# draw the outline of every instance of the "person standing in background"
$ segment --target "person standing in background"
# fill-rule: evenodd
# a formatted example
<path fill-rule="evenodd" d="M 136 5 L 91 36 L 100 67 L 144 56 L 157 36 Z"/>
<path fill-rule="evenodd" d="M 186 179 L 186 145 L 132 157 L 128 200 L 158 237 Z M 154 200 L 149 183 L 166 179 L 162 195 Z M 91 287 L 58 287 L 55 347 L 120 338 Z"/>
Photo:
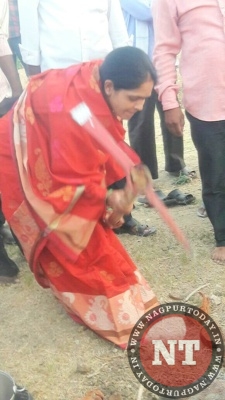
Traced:
<path fill-rule="evenodd" d="M 180 63 L 183 87 L 183 99 L 187 117 L 190 123 L 192 139 L 198 153 L 199 168 L 202 182 L 202 195 L 207 214 L 213 226 L 214 230 L 216 245 L 212 253 L 212 258 L 215 262 L 224 263 L 225 257 L 225 114 L 225 0 L 188 0 L 188 2 L 182 2 L 175 0 L 158 0 L 153 3 L 153 12 L 155 39 L 154 63 L 158 73 L 158 81 L 156 89 L 163 106 L 166 124 L 171 133 L 178 137 L 182 137 L 184 124 L 184 117 L 177 99 L 178 87 L 176 80 L 175 62 L 177 54 L 181 52 Z"/>
<path fill-rule="evenodd" d="M 20 47 L 23 60 L 28 66 L 29 74 L 32 75 L 48 69 L 65 68 L 77 63 L 103 58 L 112 50 L 118 47 L 126 46 L 128 43 L 128 37 L 120 5 L 119 0 L 75 0 L 66 0 L 62 1 L 54 0 L 18 0 L 21 36 L 21 45 Z"/>
<path fill-rule="evenodd" d="M 130 143 L 133 149 L 137 152 L 143 163 L 147 165 L 151 172 L 153 179 L 158 179 L 158 167 L 156 147 L 155 136 L 155 126 L 154 119 L 155 107 L 159 113 L 164 147 L 165 161 L 165 170 L 173 175 L 184 174 L 188 176 L 189 172 L 185 166 L 183 154 L 183 138 L 173 136 L 168 130 L 165 124 L 163 112 L 161 104 L 158 100 L 157 94 L 154 90 L 152 94 L 146 101 L 142 111 L 136 113 L 128 122 L 128 127 Z M 154 46 L 154 35 L 152 11 L 152 0 L 120 0 L 129 36 L 134 46 L 140 48 L 148 54 L 151 60 Z"/>

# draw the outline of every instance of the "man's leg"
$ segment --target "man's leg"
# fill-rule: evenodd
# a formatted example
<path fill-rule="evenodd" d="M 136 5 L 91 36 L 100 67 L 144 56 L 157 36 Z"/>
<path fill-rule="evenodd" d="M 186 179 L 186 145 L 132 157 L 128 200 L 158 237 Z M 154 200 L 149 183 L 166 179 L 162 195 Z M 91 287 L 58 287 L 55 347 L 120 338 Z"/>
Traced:
<path fill-rule="evenodd" d="M 212 255 L 212 259 L 215 261 L 225 261 L 225 120 L 223 121 L 208 122 L 199 120 L 187 113 L 187 117 L 190 121 L 192 138 L 195 146 L 198 152 L 199 167 L 202 183 L 202 189 L 203 199 L 208 216 L 213 226 L 216 240 L 216 247 Z"/>
<path fill-rule="evenodd" d="M 136 113 L 128 122 L 128 132 L 131 146 L 136 152 L 139 156 L 142 162 L 147 165 L 152 175 L 153 180 L 158 178 L 158 168 L 156 151 L 154 119 L 155 105 L 157 97 L 156 92 L 153 92 L 150 98 L 147 98 L 142 111 Z"/>
<path fill-rule="evenodd" d="M 25 70 L 26 74 L 27 74 L 26 68 L 26 64 L 23 62 L 22 57 L 20 50 L 19 45 L 21 42 L 21 37 L 19 36 L 17 37 L 9 38 L 8 41 L 10 47 L 13 55 L 14 61 L 17 68 L 17 57 L 20 61 L 20 62 L 23 66 Z"/>
<path fill-rule="evenodd" d="M 185 167 L 184 158 L 184 154 L 183 137 L 177 137 L 169 132 L 165 124 L 164 113 L 162 107 L 161 102 L 157 100 L 156 106 L 160 117 L 160 122 L 163 140 L 164 147 L 165 161 L 165 170 L 168 172 L 175 172 L 179 173 Z"/>
<path fill-rule="evenodd" d="M 0 67 L 8 80 L 12 91 L 12 97 L 16 98 L 19 97 L 22 92 L 22 87 L 17 69 L 15 66 L 13 57 L 10 53 L 9 55 L 1 56 L 0 59 Z"/>

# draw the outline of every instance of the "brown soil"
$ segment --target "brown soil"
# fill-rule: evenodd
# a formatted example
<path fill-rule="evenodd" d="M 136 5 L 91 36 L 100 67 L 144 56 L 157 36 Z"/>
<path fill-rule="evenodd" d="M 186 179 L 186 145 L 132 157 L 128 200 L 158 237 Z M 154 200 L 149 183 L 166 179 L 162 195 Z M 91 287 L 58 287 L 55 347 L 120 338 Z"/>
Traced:
<path fill-rule="evenodd" d="M 0 369 L 7 371 L 20 383 L 24 384 L 32 394 L 35 400 L 78 400 L 88 391 L 94 388 L 99 388 L 109 400 L 109 395 L 118 393 L 117 399 L 137 400 L 139 384 L 130 369 L 126 353 L 95 335 L 92 331 L 73 322 L 66 314 L 49 290 L 45 290 L 37 285 L 27 264 L 16 246 L 7 246 L 10 255 L 20 267 L 20 275 L 16 284 L 0 286 L 1 315 L 0 334 L 1 341 L 0 350 Z M 190 241 L 193 255 L 188 257 L 153 209 L 144 207 L 137 202 L 133 215 L 139 220 L 157 227 L 157 233 L 154 237 L 141 238 L 125 234 L 120 236 L 122 242 L 153 289 L 162 303 L 171 301 L 170 294 L 183 297 L 199 286 L 206 285 L 202 290 L 210 299 L 210 314 L 221 329 L 225 331 L 225 267 L 210 261 L 210 253 L 214 245 L 213 232 L 209 220 L 197 217 L 196 212 L 201 202 L 201 183 L 199 177 L 191 182 L 177 188 L 184 192 L 193 194 L 196 198 L 196 202 L 188 206 L 178 206 L 171 209 L 171 213 Z M 176 187 L 174 180 L 164 170 L 164 161 L 162 143 L 158 120 L 156 115 L 157 131 L 157 151 L 159 162 L 160 176 L 154 185 L 167 193 Z M 225 388 L 224 372 L 219 379 L 200 395 L 191 398 L 200 400 L 223 400 Z M 188 123 L 186 122 L 185 135 L 185 161 L 191 169 L 197 170 L 197 156 L 190 137 Z M 142 400 L 155 399 L 154 395 L 144 389 Z M 199 296 L 195 295 L 188 301 L 199 306 Z"/>

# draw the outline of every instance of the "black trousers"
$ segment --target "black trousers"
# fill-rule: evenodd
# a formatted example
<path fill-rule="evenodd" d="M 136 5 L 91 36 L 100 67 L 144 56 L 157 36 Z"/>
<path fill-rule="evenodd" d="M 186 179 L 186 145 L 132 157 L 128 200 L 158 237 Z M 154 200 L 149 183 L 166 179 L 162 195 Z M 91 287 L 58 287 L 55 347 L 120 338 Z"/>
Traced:
<path fill-rule="evenodd" d="M 202 182 L 202 196 L 208 216 L 213 226 L 215 235 L 216 243 L 217 247 L 225 246 L 225 120 L 212 122 L 202 121 L 195 118 L 186 111 L 186 115 L 190 123 L 192 139 L 197 150 L 198 154 L 199 169 Z"/>
<path fill-rule="evenodd" d="M 146 100 L 142 111 L 136 113 L 128 122 L 128 130 L 131 147 L 137 152 L 143 163 L 147 165 L 152 175 L 153 179 L 158 179 L 158 167 L 155 136 L 154 114 L 156 107 L 159 113 L 161 128 L 163 139 L 165 159 L 165 170 L 168 172 L 177 172 L 186 166 L 183 159 L 184 148 L 183 150 L 183 137 L 177 137 L 171 134 L 166 127 L 164 119 L 164 114 L 161 103 L 158 100 L 157 94 L 154 90 L 151 97 Z"/>

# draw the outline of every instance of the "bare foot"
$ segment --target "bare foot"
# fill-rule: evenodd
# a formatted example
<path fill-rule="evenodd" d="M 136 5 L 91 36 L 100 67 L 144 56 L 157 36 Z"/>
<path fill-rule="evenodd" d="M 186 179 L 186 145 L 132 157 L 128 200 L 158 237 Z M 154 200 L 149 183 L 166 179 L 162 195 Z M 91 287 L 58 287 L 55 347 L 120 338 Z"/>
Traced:
<path fill-rule="evenodd" d="M 211 257 L 214 262 L 222 264 L 224 263 L 225 265 L 225 246 L 221 246 L 223 247 L 216 247 L 213 251 Z"/>
<path fill-rule="evenodd" d="M 96 389 L 97 390 L 92 390 L 86 393 L 85 397 L 81 400 L 104 400 L 104 396 L 102 392 L 100 390 Z"/>

